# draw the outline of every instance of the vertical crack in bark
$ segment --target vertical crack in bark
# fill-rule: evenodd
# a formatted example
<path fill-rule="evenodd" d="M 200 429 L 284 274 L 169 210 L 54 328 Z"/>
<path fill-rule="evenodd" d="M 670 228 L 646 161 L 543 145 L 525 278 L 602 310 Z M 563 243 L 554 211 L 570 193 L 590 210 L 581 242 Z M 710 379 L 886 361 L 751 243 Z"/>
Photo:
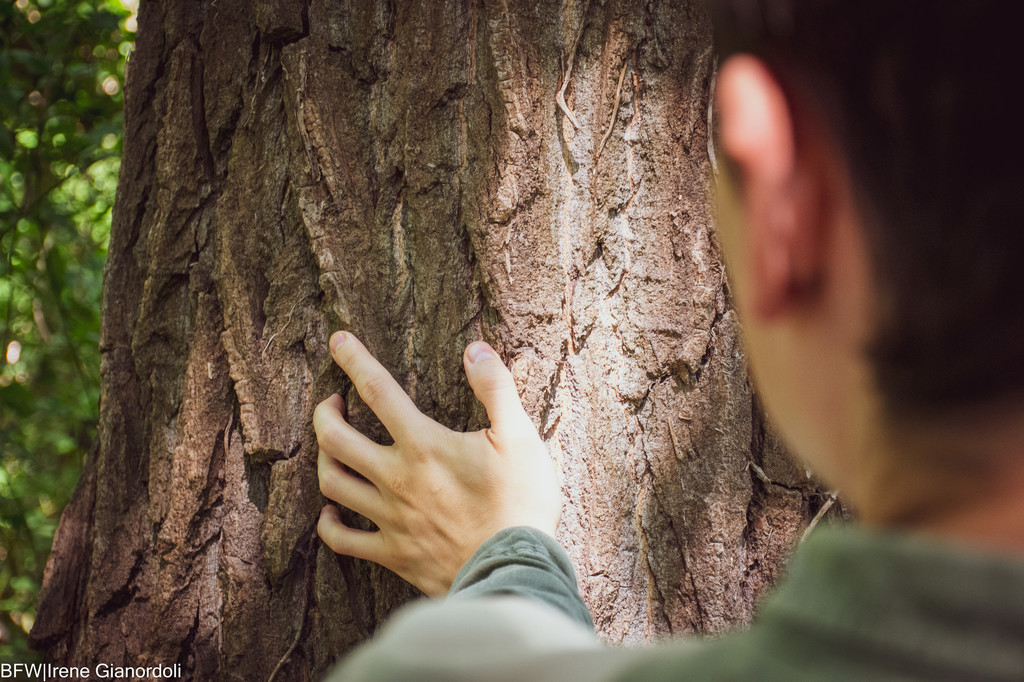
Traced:
<path fill-rule="evenodd" d="M 465 182 L 464 175 L 467 167 L 469 143 L 468 136 L 468 124 L 465 109 L 466 90 L 458 96 L 457 113 L 459 124 L 459 138 L 460 160 L 459 165 L 454 175 L 457 183 L 459 212 L 461 218 L 461 208 L 464 199 L 463 194 Z M 468 84 L 471 89 L 477 83 L 476 68 L 477 12 L 477 1 L 473 0 L 471 5 L 470 27 L 468 44 L 469 58 L 469 75 Z"/>
<path fill-rule="evenodd" d="M 195 649 L 195 641 L 197 633 L 199 629 L 200 613 L 200 606 L 197 601 L 194 617 L 191 626 L 180 644 L 175 662 L 182 665 L 183 669 L 189 669 L 190 659 L 194 659 Z"/>
<path fill-rule="evenodd" d="M 700 632 L 707 632 L 707 616 L 700 592 L 697 586 L 692 572 L 687 570 L 685 574 L 690 586 L 690 592 L 693 597 L 697 618 L 697 630 Z"/>
<path fill-rule="evenodd" d="M 628 211 L 632 206 L 640 191 L 643 181 L 642 175 L 639 180 L 635 180 L 636 158 L 634 139 L 637 127 L 639 123 L 642 103 L 641 98 L 640 73 L 641 63 L 639 55 L 639 47 L 634 49 L 633 60 L 634 67 L 632 76 L 633 94 L 631 101 L 632 114 L 624 132 L 624 138 L 626 145 L 627 180 L 631 191 L 630 195 L 626 201 L 623 210 Z"/>
<path fill-rule="evenodd" d="M 629 63 L 628 57 L 623 60 L 623 64 L 617 84 L 615 97 L 612 107 L 611 115 L 607 129 L 595 153 L 595 168 L 607 143 L 611 136 L 617 119 L 621 100 L 622 89 L 625 76 Z"/>
<path fill-rule="evenodd" d="M 575 37 L 566 57 L 561 58 L 564 63 L 564 68 L 560 79 L 559 88 L 556 98 L 556 103 L 560 109 L 572 123 L 575 129 L 579 129 L 581 126 L 565 100 L 565 94 L 570 82 L 580 42 L 586 27 L 587 18 L 592 0 L 587 0 L 579 19 L 578 29 L 575 33 Z"/>
<path fill-rule="evenodd" d="M 291 657 L 299 643 L 307 621 L 307 616 L 314 591 L 313 587 L 315 582 L 315 562 L 316 549 L 319 545 L 319 541 L 315 532 L 311 532 L 305 548 L 301 552 L 301 558 L 305 565 L 305 593 L 306 599 L 300 602 L 301 606 L 296 621 L 295 632 L 286 650 L 275 666 L 266 682 L 274 682 L 278 674 Z"/>
<path fill-rule="evenodd" d="M 310 179 L 314 182 L 319 182 L 322 176 L 320 166 L 316 156 L 316 146 L 307 128 L 306 92 L 307 84 L 307 56 L 305 50 L 300 49 L 298 55 L 298 83 L 295 90 L 297 113 L 296 120 L 305 151 L 309 169 Z"/>
<path fill-rule="evenodd" d="M 708 328 L 708 343 L 702 356 L 698 363 L 696 368 L 689 368 L 687 384 L 694 387 L 699 385 L 705 370 L 709 365 L 714 351 L 721 321 L 727 311 L 719 312 L 716 308 L 716 312 Z"/>
<path fill-rule="evenodd" d="M 202 50 L 198 43 L 193 45 L 192 60 L 192 77 L 191 82 L 193 126 L 195 133 L 195 143 L 205 175 L 204 182 L 209 183 L 214 175 L 214 162 L 210 147 L 210 142 L 205 113 L 205 94 L 203 85 L 204 73 L 204 66 Z"/>
<path fill-rule="evenodd" d="M 637 514 L 640 518 L 637 524 L 640 543 L 640 552 L 645 570 L 648 589 L 645 601 L 647 605 L 648 614 L 647 637 L 655 637 L 658 629 L 652 624 L 657 622 L 668 628 L 670 634 L 672 630 L 672 624 L 665 608 L 665 596 L 654 570 L 651 555 L 650 539 L 642 523 L 643 512 L 641 510 L 645 503 L 651 484 L 646 480 L 641 485 L 637 498 Z M 656 544 L 661 540 L 655 539 Z"/>
<path fill-rule="evenodd" d="M 692 68 L 692 77 L 689 90 L 690 93 L 700 93 L 700 96 L 693 96 L 689 98 L 687 122 L 682 137 L 684 147 L 688 153 L 693 149 L 693 137 L 698 132 L 699 128 L 707 124 L 707 117 L 703 114 L 707 109 L 704 105 L 710 89 L 710 80 L 713 76 L 716 57 L 714 51 L 713 46 L 709 45 L 694 60 L 694 64 Z M 710 129 L 706 132 L 710 137 Z"/>
<path fill-rule="evenodd" d="M 647 571 L 648 584 L 655 590 L 658 599 L 652 599 L 649 592 L 647 602 L 651 610 L 657 609 L 661 624 L 668 629 L 670 636 L 673 631 L 673 624 L 666 608 L 667 597 L 661 586 L 661 579 L 655 569 L 655 564 L 660 562 L 652 561 L 652 549 L 648 530 L 644 522 L 652 511 L 657 517 L 667 519 L 669 526 L 676 540 L 676 544 L 681 547 L 684 540 L 677 532 L 671 513 L 661 502 L 657 489 L 656 478 L 646 448 L 642 447 L 643 466 L 637 498 L 637 506 L 639 521 L 637 529 L 641 539 L 641 549 Z M 639 418 L 634 416 L 639 434 L 644 430 Z M 664 546 L 664 538 L 659 537 L 655 541 L 656 546 Z M 635 437 L 630 452 L 634 450 L 636 439 Z M 653 497 L 653 505 L 647 500 Z M 685 572 L 685 561 L 682 568 Z"/>

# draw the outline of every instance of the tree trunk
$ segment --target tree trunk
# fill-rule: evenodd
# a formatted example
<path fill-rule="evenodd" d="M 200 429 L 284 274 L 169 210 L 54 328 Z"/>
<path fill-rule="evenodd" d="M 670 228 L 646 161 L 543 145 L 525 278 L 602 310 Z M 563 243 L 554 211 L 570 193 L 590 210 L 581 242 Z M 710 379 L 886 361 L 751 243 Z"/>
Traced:
<path fill-rule="evenodd" d="M 352 330 L 406 388 L 422 411 L 455 430 L 480 429 L 487 419 L 465 381 L 460 353 L 475 338 L 490 341 L 513 370 L 526 406 L 563 473 L 565 508 L 558 538 L 568 547 L 600 634 L 610 642 L 638 643 L 675 633 L 714 632 L 748 621 L 757 596 L 774 578 L 805 521 L 826 500 L 803 471 L 789 464 L 752 397 L 709 208 L 714 156 L 708 142 L 709 90 L 715 64 L 707 18 L 696 1 L 482 0 L 340 2 L 273 0 L 145 0 L 126 85 L 126 141 L 103 295 L 101 436 L 56 537 L 32 637 L 54 660 L 78 664 L 183 664 L 189 679 L 313 680 L 417 591 L 383 568 L 335 555 L 318 541 L 314 528 L 320 505 L 311 410 L 333 391 L 346 395 L 353 424 L 382 443 L 389 438 L 328 355 L 327 336 L 335 329 Z"/>

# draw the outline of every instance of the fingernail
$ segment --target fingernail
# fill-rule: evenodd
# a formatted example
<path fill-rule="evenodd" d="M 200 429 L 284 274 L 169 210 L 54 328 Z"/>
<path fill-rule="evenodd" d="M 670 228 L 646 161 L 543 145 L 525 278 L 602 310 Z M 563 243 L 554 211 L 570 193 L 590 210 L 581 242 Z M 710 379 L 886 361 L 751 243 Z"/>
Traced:
<path fill-rule="evenodd" d="M 490 357 L 497 357 L 485 342 L 475 342 L 468 348 L 468 355 L 471 362 L 477 362 Z"/>
<path fill-rule="evenodd" d="M 332 336 L 330 340 L 330 345 L 332 352 L 336 352 L 339 347 L 344 343 L 348 335 L 343 332 L 339 331 Z"/>

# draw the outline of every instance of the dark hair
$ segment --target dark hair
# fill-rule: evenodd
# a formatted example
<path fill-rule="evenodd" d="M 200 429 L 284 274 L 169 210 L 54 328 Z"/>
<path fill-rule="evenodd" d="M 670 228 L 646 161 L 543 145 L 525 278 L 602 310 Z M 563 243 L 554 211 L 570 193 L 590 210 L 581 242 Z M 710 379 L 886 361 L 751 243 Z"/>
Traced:
<path fill-rule="evenodd" d="M 1022 79 L 1021 39 L 1016 4 L 1004 1 L 752 0 L 711 0 L 719 60 L 741 51 L 761 57 L 784 86 L 803 81 L 821 104 L 847 158 L 858 199 L 870 219 L 866 229 L 871 261 L 881 296 L 877 333 L 869 350 L 881 391 L 895 416 L 925 416 L 1005 398 L 1024 391 L 1024 230 L 1020 216 L 1024 193 L 1024 122 L 1017 105 Z"/>

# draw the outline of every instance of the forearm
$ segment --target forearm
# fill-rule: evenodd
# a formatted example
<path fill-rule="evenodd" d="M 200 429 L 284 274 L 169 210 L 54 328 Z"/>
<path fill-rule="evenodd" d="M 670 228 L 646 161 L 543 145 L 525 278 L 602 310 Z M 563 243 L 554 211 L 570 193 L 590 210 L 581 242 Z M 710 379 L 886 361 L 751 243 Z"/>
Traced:
<path fill-rule="evenodd" d="M 458 600 L 486 595 L 510 594 L 540 601 L 558 609 L 583 626 L 593 629 L 592 617 L 578 592 L 575 573 L 570 561 L 563 548 L 550 535 L 529 527 L 516 527 L 500 531 L 485 542 L 459 572 L 449 593 L 449 599 Z"/>
<path fill-rule="evenodd" d="M 550 536 L 529 527 L 505 529 L 486 541 L 460 571 L 446 600 L 423 602 L 402 609 L 369 644 L 360 648 L 331 675 L 330 680 L 434 679 L 508 679 L 510 672 L 519 671 L 531 679 L 541 679 L 541 671 L 552 671 L 564 664 L 579 665 L 579 657 L 592 655 L 602 648 L 593 632 L 592 619 L 578 593 L 573 568 L 563 549 Z"/>

